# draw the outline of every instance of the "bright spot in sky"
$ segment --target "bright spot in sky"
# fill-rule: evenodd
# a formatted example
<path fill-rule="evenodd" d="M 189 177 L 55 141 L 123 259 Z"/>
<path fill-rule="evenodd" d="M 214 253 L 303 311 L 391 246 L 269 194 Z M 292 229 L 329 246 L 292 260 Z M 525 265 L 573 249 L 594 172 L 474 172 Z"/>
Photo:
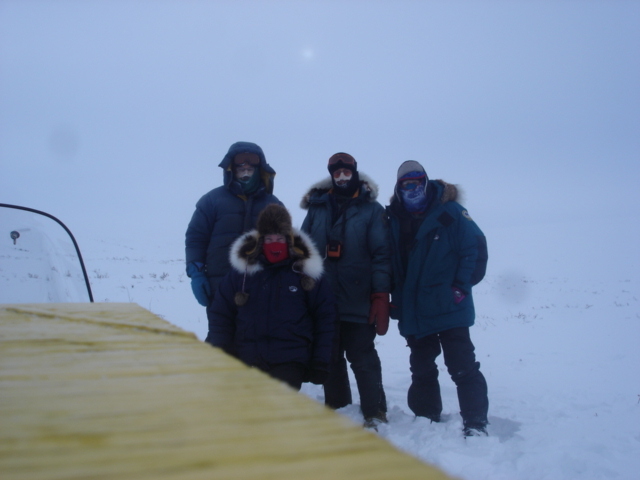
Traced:
<path fill-rule="evenodd" d="M 308 61 L 312 60 L 314 56 L 314 50 L 308 47 L 302 50 L 302 55 L 303 59 Z"/>

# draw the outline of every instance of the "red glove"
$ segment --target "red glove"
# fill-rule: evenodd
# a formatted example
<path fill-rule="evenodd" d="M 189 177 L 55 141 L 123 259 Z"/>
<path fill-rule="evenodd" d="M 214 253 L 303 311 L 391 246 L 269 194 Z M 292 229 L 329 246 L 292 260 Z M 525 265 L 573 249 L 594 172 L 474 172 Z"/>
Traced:
<path fill-rule="evenodd" d="M 385 292 L 383 293 L 375 293 L 370 296 L 371 304 L 368 322 L 370 324 L 375 324 L 376 328 L 376 333 L 379 335 L 385 335 L 387 332 L 389 324 L 389 294 Z"/>

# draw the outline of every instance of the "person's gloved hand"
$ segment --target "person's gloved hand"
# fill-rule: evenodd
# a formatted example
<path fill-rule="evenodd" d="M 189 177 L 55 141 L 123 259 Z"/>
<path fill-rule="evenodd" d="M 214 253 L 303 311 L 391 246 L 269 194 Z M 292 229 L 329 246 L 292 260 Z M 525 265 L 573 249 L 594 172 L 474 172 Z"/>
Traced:
<path fill-rule="evenodd" d="M 459 304 L 466 296 L 466 295 L 462 290 L 455 286 L 451 286 L 454 298 L 454 303 Z"/>
<path fill-rule="evenodd" d="M 309 377 L 309 382 L 318 385 L 323 385 L 326 381 L 328 377 L 329 371 L 329 367 L 327 363 L 321 362 L 313 361 L 308 375 Z"/>
<path fill-rule="evenodd" d="M 191 279 L 191 286 L 193 293 L 200 305 L 207 307 L 209 303 L 211 295 L 211 288 L 207 277 L 204 271 L 204 264 L 197 262 L 192 262 L 187 265 L 187 274 Z"/>
<path fill-rule="evenodd" d="M 385 292 L 373 293 L 370 298 L 371 304 L 368 322 L 370 324 L 375 324 L 376 328 L 376 333 L 379 335 L 384 335 L 387 333 L 389 324 L 389 294 Z"/>

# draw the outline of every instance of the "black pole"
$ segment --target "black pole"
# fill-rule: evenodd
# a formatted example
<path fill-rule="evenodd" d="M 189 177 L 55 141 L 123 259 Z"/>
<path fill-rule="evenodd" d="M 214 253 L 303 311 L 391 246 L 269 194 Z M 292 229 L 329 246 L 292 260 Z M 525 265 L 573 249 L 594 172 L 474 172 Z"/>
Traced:
<path fill-rule="evenodd" d="M 17 209 L 26 211 L 42 215 L 47 217 L 53 220 L 59 224 L 67 233 L 70 237 L 72 241 L 79 259 L 85 282 L 90 300 L 90 302 L 94 302 L 89 280 L 85 267 L 81 253 L 78 245 L 72 233 L 65 224 L 55 217 L 45 212 L 25 207 L 1 203 L 0 202 L 0 207 L 4 207 Z"/>

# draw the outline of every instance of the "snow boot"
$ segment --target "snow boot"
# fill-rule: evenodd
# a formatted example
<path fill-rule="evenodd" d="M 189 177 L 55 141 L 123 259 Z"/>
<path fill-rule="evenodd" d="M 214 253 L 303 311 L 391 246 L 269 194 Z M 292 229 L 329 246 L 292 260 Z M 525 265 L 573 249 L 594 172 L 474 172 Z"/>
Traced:
<path fill-rule="evenodd" d="M 463 428 L 463 434 L 464 438 L 471 437 L 475 437 L 482 436 L 487 437 L 488 433 L 486 429 L 486 425 L 468 425 Z"/>
<path fill-rule="evenodd" d="M 385 412 L 380 411 L 373 416 L 369 417 L 365 417 L 363 427 L 367 429 L 372 429 L 378 432 L 378 426 L 382 423 L 389 423 Z"/>

